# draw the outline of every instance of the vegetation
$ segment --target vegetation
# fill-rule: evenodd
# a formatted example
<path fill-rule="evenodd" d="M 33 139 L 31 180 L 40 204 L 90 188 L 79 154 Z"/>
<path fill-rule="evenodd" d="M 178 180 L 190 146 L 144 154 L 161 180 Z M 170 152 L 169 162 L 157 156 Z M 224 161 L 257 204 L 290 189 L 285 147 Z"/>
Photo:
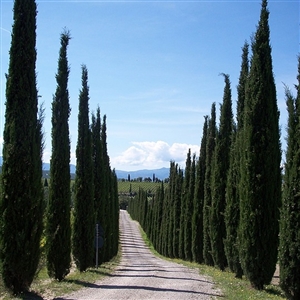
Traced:
<path fill-rule="evenodd" d="M 43 131 L 44 110 L 42 106 L 38 112 L 38 98 L 35 67 L 36 61 L 36 4 L 34 0 L 14 1 L 14 23 L 12 33 L 9 68 L 7 77 L 5 122 L 0 199 L 0 262 L 1 280 L 8 292 L 15 294 L 27 293 L 41 266 L 47 265 L 49 276 L 59 281 L 63 280 L 71 270 L 71 229 L 73 229 L 73 254 L 79 271 L 83 271 L 94 264 L 94 235 L 95 219 L 101 216 L 101 224 L 106 230 L 103 234 L 105 238 L 105 261 L 112 259 L 118 252 L 119 223 L 117 178 L 115 172 L 110 170 L 106 141 L 106 115 L 101 128 L 100 121 L 100 109 L 97 113 L 97 125 L 94 130 L 93 139 L 89 122 L 87 72 L 86 66 L 82 66 L 82 88 L 80 96 L 77 154 L 77 170 L 75 184 L 71 182 L 69 165 L 70 161 L 70 146 L 68 120 L 70 112 L 68 88 L 69 67 L 67 57 L 67 48 L 70 38 L 69 32 L 65 30 L 61 35 L 61 45 L 58 63 L 58 71 L 56 75 L 57 87 L 52 104 L 52 148 L 50 180 L 42 180 Z M 107 179 L 99 190 L 105 198 L 105 202 L 93 197 L 94 191 L 93 174 Z M 74 227 L 71 228 L 71 213 L 72 209 L 74 213 Z M 71 200 L 72 192 L 75 192 L 75 201 Z M 43 222 L 47 223 L 43 237 Z"/>
<path fill-rule="evenodd" d="M 10 51 L 10 59 L 6 87 L 6 105 L 3 152 L 2 181 L 2 189 L 0 207 L 1 222 L 0 227 L 0 254 L 2 278 L 6 287 L 14 293 L 19 293 L 28 290 L 34 278 L 40 258 L 40 240 L 42 232 L 43 206 L 42 165 L 43 139 L 42 125 L 43 121 L 43 112 L 38 119 L 38 97 L 36 83 L 36 8 L 35 0 L 15 0 L 14 5 L 14 22 L 12 32 L 12 39 Z"/>
<path fill-rule="evenodd" d="M 119 210 L 118 199 L 117 182 L 117 178 L 115 172 L 111 170 L 107 148 L 106 121 L 106 115 L 104 115 L 102 124 L 101 129 L 101 140 L 102 158 L 103 162 L 102 169 L 101 194 L 101 211 L 100 220 L 99 220 L 102 225 L 105 235 L 104 246 L 101 252 L 101 262 L 109 261 L 112 257 L 116 255 L 118 250 L 119 228 Z"/>
<path fill-rule="evenodd" d="M 208 125 L 207 122 L 208 116 L 205 116 L 205 120 L 203 128 L 203 133 L 201 142 L 199 159 L 198 159 L 196 167 L 195 189 L 194 198 L 194 206 L 192 220 L 192 249 L 193 261 L 199 263 L 203 263 L 203 216 L 204 194 L 205 171 L 206 169 L 206 153 L 207 133 L 207 129 Z"/>
<path fill-rule="evenodd" d="M 225 79 L 225 84 L 223 102 L 221 107 L 220 122 L 219 128 L 216 139 L 216 147 L 214 153 L 212 164 L 213 166 L 211 184 L 211 199 L 210 224 L 211 253 L 214 261 L 214 265 L 219 267 L 223 271 L 227 265 L 224 246 L 224 240 L 226 237 L 226 232 L 224 216 L 225 208 L 225 198 L 226 188 L 228 169 L 229 169 L 231 140 L 233 128 L 233 118 L 232 109 L 231 90 L 229 78 L 229 75 L 223 74 Z"/>
<path fill-rule="evenodd" d="M 216 106 L 214 102 L 212 105 L 210 118 L 208 122 L 207 136 L 206 153 L 205 179 L 204 182 L 204 194 L 203 217 L 203 256 L 205 264 L 212 266 L 214 264 L 213 259 L 211 253 L 210 225 L 211 201 L 211 189 L 212 167 L 212 161 L 215 149 L 215 142 L 217 133 L 216 120 Z"/>
<path fill-rule="evenodd" d="M 287 128 L 288 134 L 284 181 L 283 188 L 283 201 L 281 211 L 280 236 L 279 258 L 280 266 L 280 278 L 281 286 L 289 299 L 300 299 L 300 238 L 299 234 L 300 214 L 300 203 L 299 199 L 300 193 L 300 146 L 299 141 L 300 125 L 299 121 L 300 113 L 300 55 L 298 58 L 298 81 L 296 98 L 293 97 L 290 90 L 286 87 L 286 101 L 289 118 L 288 119 L 288 126 Z"/>
<path fill-rule="evenodd" d="M 267 7 L 267 1 L 263 0 L 260 19 L 252 46 L 252 56 L 251 65 L 247 82 L 244 116 L 243 136 L 241 145 L 242 163 L 240 190 L 241 191 L 240 212 L 241 217 L 238 230 L 239 252 L 242 267 L 245 274 L 255 288 L 260 289 L 270 283 L 276 267 L 278 247 L 279 222 L 279 207 L 281 199 L 281 172 L 280 168 L 281 158 L 279 123 L 279 115 L 276 98 L 276 90 L 273 76 L 271 50 L 269 38 L 270 33 L 268 22 L 269 13 Z"/>
<path fill-rule="evenodd" d="M 240 203 L 239 188 L 240 173 L 241 167 L 241 154 L 239 150 L 241 145 L 241 135 L 243 123 L 243 115 L 245 96 L 246 83 L 247 81 L 249 64 L 248 59 L 248 45 L 246 41 L 243 48 L 242 59 L 242 63 L 238 87 L 237 88 L 238 92 L 237 113 L 237 125 L 232 134 L 232 142 L 230 152 L 230 161 L 227 179 L 225 200 L 226 198 L 226 203 L 224 216 L 226 232 L 226 236 L 224 242 L 225 252 L 228 264 L 230 270 L 235 273 L 237 278 L 242 278 L 243 273 L 240 262 L 238 248 L 237 230 L 239 225 L 240 217 L 239 218 L 240 211 L 239 207 Z"/>
<path fill-rule="evenodd" d="M 156 193 L 157 188 L 161 186 L 161 183 L 157 182 L 137 181 L 126 181 L 118 180 L 118 190 L 119 194 L 125 194 L 133 196 L 137 194 L 138 193 L 140 188 L 141 188 L 146 191 L 149 196 L 151 196 Z M 169 183 L 164 183 L 164 186 L 167 187 Z"/>
<path fill-rule="evenodd" d="M 86 66 L 82 65 L 82 88 L 79 97 L 78 133 L 78 140 L 76 150 L 76 166 L 75 189 L 74 220 L 74 225 L 72 241 L 73 247 L 73 255 L 77 268 L 82 272 L 93 265 L 94 249 L 94 230 L 95 222 L 94 215 L 93 175 L 92 156 L 92 146 L 91 133 L 89 125 L 89 103 L 88 72 Z"/>
<path fill-rule="evenodd" d="M 6 104 L 0 206 L 0 255 L 2 280 L 5 288 L 16 294 L 29 292 L 32 282 L 37 283 L 35 277 L 41 263 L 40 254 L 47 240 L 45 260 L 53 289 L 57 288 L 57 280 L 62 281 L 61 286 L 75 278 L 83 278 L 81 272 L 88 270 L 94 263 L 94 230 L 96 221 L 101 225 L 104 245 L 98 253 L 100 264 L 108 261 L 116 255 L 118 250 L 119 226 L 118 197 L 122 198 L 122 205 L 126 207 L 133 218 L 139 221 L 154 248 L 162 255 L 175 259 L 184 259 L 186 263 L 203 269 L 223 288 L 228 299 L 282 298 L 281 290 L 269 285 L 275 270 L 279 252 L 281 286 L 289 299 L 300 298 L 299 277 L 299 217 L 299 142 L 300 58 L 298 58 L 297 97 L 286 88 L 286 100 L 289 117 L 285 173 L 282 182 L 280 164 L 281 159 L 279 122 L 270 43 L 269 14 L 266 0 L 262 0 L 260 20 L 251 44 L 252 54 L 250 64 L 248 58 L 249 46 L 246 42 L 243 48 L 241 71 L 239 80 L 236 125 L 233 121 L 229 75 L 224 75 L 225 85 L 219 125 L 216 121 L 216 102 L 211 105 L 211 115 L 205 117 L 199 160 L 189 149 L 184 171 L 171 160 L 169 179 L 163 182 L 152 182 L 139 180 L 117 181 L 115 171 L 111 169 L 107 150 L 106 115 L 101 123 L 99 107 L 89 126 L 89 98 L 88 75 L 86 67 L 82 65 L 82 87 L 79 97 L 78 136 L 76 152 L 77 166 L 75 183 L 70 188 L 70 145 L 68 123 L 70 111 L 67 85 L 69 72 L 67 50 L 70 37 L 66 30 L 61 36 L 61 47 L 56 78 L 57 86 L 52 105 L 52 149 L 50 181 L 42 182 L 43 122 L 43 108 L 38 114 L 38 100 L 35 69 L 36 57 L 36 4 L 34 0 L 14 1 L 14 21 L 6 90 Z M 70 245 L 78 271 L 71 271 Z M 42 236 L 44 216 L 46 221 L 46 238 Z M 43 201 L 43 196 L 47 195 L 49 188 L 49 201 Z M 38 277 L 46 275 L 43 267 Z M 76 196 L 71 201 L 71 190 Z M 218 267 L 222 272 L 210 266 Z"/>
<path fill-rule="evenodd" d="M 47 256 L 47 265 L 49 276 L 60 281 L 70 272 L 71 262 L 71 235 L 70 212 L 71 199 L 70 180 L 70 144 L 68 120 L 70 113 L 68 83 L 69 70 L 67 58 L 67 47 L 70 39 L 70 35 L 68 31 L 64 31 L 61 35 L 61 46 L 58 65 L 58 72 L 56 76 L 57 84 L 57 89 L 52 104 L 52 150 L 50 174 L 50 182 L 49 201 L 46 214 L 47 216 L 46 228 L 47 244 L 46 248 Z"/>
<path fill-rule="evenodd" d="M 153 224 L 145 231 L 157 252 L 168 257 L 195 261 L 203 254 L 203 262 L 209 266 L 216 266 L 225 272 L 228 262 L 230 270 L 239 278 L 247 278 L 255 289 L 261 290 L 270 283 L 276 268 L 279 236 L 279 208 L 281 200 L 281 176 L 280 163 L 281 157 L 279 127 L 279 116 L 272 67 L 271 50 L 269 36 L 267 1 L 263 0 L 259 25 L 252 43 L 252 57 L 250 70 L 248 72 L 248 44 L 244 44 L 241 71 L 238 89 L 237 127 L 233 120 L 229 75 L 224 75 L 225 85 L 219 125 L 216 121 L 216 104 L 212 103 L 211 116 L 207 119 L 204 130 L 205 136 L 205 153 L 196 164 L 202 164 L 202 178 L 191 157 L 193 155 L 188 151 L 184 176 L 180 176 L 175 163 L 171 161 L 169 187 L 164 190 L 160 189 L 147 203 L 139 198 L 142 192 L 129 201 L 128 210 L 132 217 L 142 224 Z M 195 217 L 201 204 L 203 196 L 202 227 L 202 247 L 194 247 L 193 241 L 196 237 L 190 234 L 198 224 L 192 224 L 198 221 Z M 295 232 L 299 231 L 296 214 L 292 213 Z M 296 259 L 291 258 L 285 264 L 298 265 Z M 178 244 L 178 249 L 173 247 L 173 251 L 165 251 L 171 248 L 169 243 Z M 296 248 L 296 236 L 292 236 L 291 246 Z M 178 213 L 175 218 L 171 217 L 170 211 Z M 299 121 L 294 111 L 293 120 Z M 181 183 L 174 187 L 180 177 Z M 198 180 L 204 178 L 200 186 Z M 203 194 L 199 193 L 199 189 L 203 188 Z M 289 107 L 290 112 L 297 109 Z M 178 222 L 174 227 L 174 219 Z M 293 202 L 292 207 L 298 208 Z M 296 187 L 294 193 L 299 193 Z M 178 239 L 174 243 L 176 235 Z M 295 168 L 299 167 L 296 162 Z"/>

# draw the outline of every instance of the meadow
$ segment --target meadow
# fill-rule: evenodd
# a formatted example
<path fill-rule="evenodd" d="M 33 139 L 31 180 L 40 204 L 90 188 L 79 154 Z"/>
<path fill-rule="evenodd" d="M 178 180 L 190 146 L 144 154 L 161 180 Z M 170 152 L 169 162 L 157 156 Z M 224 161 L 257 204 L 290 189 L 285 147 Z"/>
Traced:
<path fill-rule="evenodd" d="M 123 181 L 119 180 L 118 183 L 118 193 L 121 194 L 133 194 L 138 193 L 140 188 L 144 189 L 143 190 L 148 192 L 148 194 L 154 194 L 157 188 L 161 186 L 163 184 L 162 183 L 156 182 L 149 182 L 141 181 L 143 182 L 133 181 Z M 164 189 L 165 188 L 168 186 L 168 183 L 163 183 Z"/>

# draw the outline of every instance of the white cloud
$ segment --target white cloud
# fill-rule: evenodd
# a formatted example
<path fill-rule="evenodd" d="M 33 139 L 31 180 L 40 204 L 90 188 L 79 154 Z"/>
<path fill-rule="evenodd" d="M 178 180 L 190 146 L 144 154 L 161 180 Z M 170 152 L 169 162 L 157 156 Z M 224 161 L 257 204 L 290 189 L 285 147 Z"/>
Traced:
<path fill-rule="evenodd" d="M 143 142 L 132 142 L 133 145 L 127 149 L 118 156 L 111 159 L 112 166 L 117 169 L 124 169 L 128 170 L 139 169 L 145 169 L 143 168 L 154 169 L 164 167 L 169 167 L 170 161 L 174 161 L 180 165 L 180 166 L 184 167 L 188 149 L 191 149 L 191 153 L 196 153 L 197 156 L 199 152 L 199 145 L 192 145 L 181 143 L 174 143 L 171 145 L 163 141 L 159 141 L 153 142 L 145 141 Z"/>

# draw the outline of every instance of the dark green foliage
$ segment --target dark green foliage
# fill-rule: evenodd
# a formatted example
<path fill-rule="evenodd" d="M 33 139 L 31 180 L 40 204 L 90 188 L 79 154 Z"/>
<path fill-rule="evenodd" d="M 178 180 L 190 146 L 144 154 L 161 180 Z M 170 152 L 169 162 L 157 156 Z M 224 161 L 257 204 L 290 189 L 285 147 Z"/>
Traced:
<path fill-rule="evenodd" d="M 19 293 L 28 290 L 36 273 L 40 255 L 40 240 L 42 231 L 43 201 L 42 168 L 43 135 L 42 131 L 43 111 L 38 120 L 38 98 L 36 84 L 36 74 L 35 70 L 36 60 L 36 4 L 34 0 L 15 0 L 14 5 L 14 22 L 12 32 L 12 39 L 10 51 L 10 58 L 6 89 L 6 104 L 3 151 L 2 182 L 2 188 L 0 208 L 1 221 L 0 228 L 0 252 L 2 276 L 5 286 L 15 293 Z"/>
<path fill-rule="evenodd" d="M 173 202 L 173 251 L 173 255 L 175 258 L 179 258 L 179 240 L 180 226 L 181 204 L 181 198 L 183 182 L 183 171 L 177 166 L 179 165 L 174 163 L 173 168 L 173 172 L 172 181 L 174 181 L 172 192 Z M 171 185 L 171 179 L 170 177 L 170 181 L 169 185 Z M 171 231 L 170 234 L 172 234 Z"/>
<path fill-rule="evenodd" d="M 244 110 L 245 105 L 246 89 L 249 72 L 249 61 L 248 57 L 249 53 L 249 45 L 246 41 L 242 49 L 242 61 L 240 74 L 238 87 L 237 88 L 238 97 L 237 106 L 237 120 L 238 130 L 240 130 L 243 128 Z"/>
<path fill-rule="evenodd" d="M 216 106 L 213 102 L 211 110 L 211 116 L 208 123 L 207 137 L 206 154 L 206 166 L 204 188 L 204 194 L 203 217 L 203 256 L 205 264 L 210 265 L 214 265 L 213 259 L 211 253 L 210 230 L 210 225 L 211 197 L 212 169 L 212 164 L 213 156 L 215 149 L 215 142 L 217 134 L 216 119 Z"/>
<path fill-rule="evenodd" d="M 297 95 L 296 100 L 292 95 L 290 91 L 286 87 L 286 101 L 288 113 L 287 142 L 287 147 L 283 190 L 283 200 L 281 212 L 280 233 L 279 262 L 280 264 L 280 285 L 289 299 L 300 299 L 300 237 L 299 233 L 300 219 L 300 134 L 300 125 L 299 121 L 300 113 L 300 55 L 298 58 Z"/>
<path fill-rule="evenodd" d="M 96 113 L 96 115 L 92 114 L 92 126 L 91 124 L 92 132 L 92 150 L 93 168 L 94 190 L 94 199 L 95 221 L 101 226 L 103 226 L 104 217 L 103 206 L 103 200 L 104 202 L 103 193 L 103 189 L 102 191 L 103 185 L 102 183 L 103 179 L 103 155 L 101 139 L 101 126 L 100 109 L 98 106 Z M 98 251 L 98 256 L 101 262 L 101 248 Z"/>
<path fill-rule="evenodd" d="M 239 215 L 240 211 L 239 207 L 240 203 L 239 190 L 241 162 L 240 147 L 241 147 L 240 143 L 243 121 L 243 110 L 245 98 L 245 91 L 246 83 L 249 71 L 248 50 L 248 45 L 246 42 L 243 48 L 242 63 L 238 87 L 237 118 L 238 122 L 237 129 L 233 134 L 232 139 L 232 144 L 230 154 L 230 167 L 228 173 L 226 192 L 226 205 L 224 219 L 225 217 L 226 237 L 224 244 L 228 265 L 231 271 L 235 273 L 238 278 L 242 278 L 242 270 L 239 258 L 238 248 L 237 231 L 239 223 Z"/>
<path fill-rule="evenodd" d="M 107 136 L 106 132 L 107 128 L 106 123 L 106 115 L 103 115 L 103 121 L 101 127 L 101 132 L 100 136 L 101 140 L 101 146 L 102 157 L 98 159 L 101 163 L 101 167 L 100 182 L 96 183 L 100 191 L 96 191 L 100 199 L 99 208 L 98 218 L 103 228 L 105 233 L 104 240 L 104 247 L 100 250 L 100 254 L 99 258 L 101 262 L 105 262 L 110 260 L 114 256 L 115 256 L 118 250 L 118 246 L 119 230 L 118 231 L 119 217 L 117 187 L 117 179 L 114 171 L 111 170 L 110 165 L 110 160 L 108 155 L 107 146 Z M 100 114 L 99 117 L 100 120 Z"/>
<path fill-rule="evenodd" d="M 241 174 L 241 187 L 240 224 L 238 233 L 239 245 L 239 252 L 243 270 L 254 288 L 263 289 L 264 285 L 270 283 L 275 270 L 278 250 L 279 216 L 279 207 L 281 199 L 281 173 L 280 169 L 281 153 L 280 149 L 279 114 L 276 99 L 276 92 L 272 68 L 271 48 L 269 38 L 270 34 L 268 22 L 269 14 L 267 7 L 267 1 L 263 0 L 259 24 L 252 45 L 253 54 L 246 91 L 242 148 L 242 160 L 243 168 Z"/>
<path fill-rule="evenodd" d="M 174 169 L 175 163 L 171 161 L 170 166 L 169 184 L 167 189 L 166 192 L 168 198 L 169 206 L 167 210 L 168 212 L 168 222 L 167 227 L 168 232 L 167 241 L 167 256 L 172 258 L 174 257 L 173 248 L 173 241 L 174 237 L 173 233 L 174 229 L 174 197 L 173 195 L 175 183 L 173 176 L 175 176 L 175 167 Z"/>
<path fill-rule="evenodd" d="M 185 219 L 185 213 L 186 209 L 185 204 L 185 200 L 183 196 L 185 188 L 185 183 L 183 178 L 182 188 L 180 196 L 181 199 L 180 202 L 179 227 L 179 231 L 178 250 L 178 257 L 181 259 L 185 259 L 184 246 L 185 238 L 184 240 L 185 227 L 185 223 L 184 225 Z"/>
<path fill-rule="evenodd" d="M 216 141 L 216 146 L 212 163 L 213 165 L 211 187 L 212 190 L 211 195 L 212 200 L 210 216 L 210 234 L 212 254 L 215 266 L 217 266 L 223 271 L 227 265 L 223 241 L 226 237 L 226 233 L 224 217 L 225 207 L 225 197 L 227 177 L 229 167 L 230 155 L 231 139 L 233 128 L 233 119 L 232 108 L 231 91 L 229 75 L 223 74 L 225 79 L 225 83 L 223 99 L 220 116 L 220 123 Z"/>
<path fill-rule="evenodd" d="M 192 220 L 192 249 L 193 261 L 199 263 L 203 263 L 203 214 L 204 192 L 204 187 L 206 164 L 206 148 L 207 138 L 208 116 L 205 116 L 205 121 L 203 127 L 203 133 L 201 142 L 199 160 L 197 161 L 196 170 L 195 188 L 194 199 L 194 206 Z"/>
<path fill-rule="evenodd" d="M 92 114 L 92 126 L 91 124 L 92 132 L 92 142 L 93 158 L 94 176 L 93 174 L 94 182 L 94 198 L 95 216 L 96 222 L 100 222 L 101 217 L 102 185 L 102 174 L 103 158 L 103 154 L 101 140 L 101 126 L 100 109 L 98 106 L 97 110 L 96 115 Z"/>
<path fill-rule="evenodd" d="M 89 125 L 89 104 L 88 72 L 84 64 L 82 67 L 82 89 L 80 90 L 79 101 L 78 130 L 78 138 L 76 150 L 76 159 L 75 195 L 74 214 L 74 222 L 72 242 L 74 259 L 77 267 L 81 272 L 92 266 L 94 254 L 94 229 L 95 225 L 94 208 L 93 183 L 92 149 L 91 133 Z"/>
<path fill-rule="evenodd" d="M 195 155 L 193 155 L 193 161 L 191 156 L 191 152 L 190 148 L 187 155 L 186 164 L 184 181 L 183 194 L 183 201 L 185 206 L 183 211 L 184 215 L 184 223 L 182 224 L 184 227 L 184 258 L 189 261 L 193 260 L 192 259 L 192 253 L 191 249 L 192 239 L 192 223 L 193 201 L 194 192 L 195 176 Z"/>
<path fill-rule="evenodd" d="M 70 38 L 70 33 L 66 31 L 61 34 L 61 45 L 58 64 L 58 72 L 56 76 L 57 84 L 57 88 L 52 104 L 52 154 L 51 158 L 49 202 L 47 209 L 46 235 L 47 239 L 46 253 L 47 259 L 47 267 L 49 276 L 60 281 L 69 273 L 71 262 L 71 236 L 70 213 L 71 192 L 70 189 L 70 145 L 68 121 L 70 113 L 68 83 L 69 70 L 67 58 L 67 48 Z"/>
<path fill-rule="evenodd" d="M 164 195 L 163 204 L 162 219 L 160 229 L 160 234 L 161 248 L 160 253 L 165 256 L 168 256 L 168 239 L 169 231 L 168 233 L 169 228 L 168 223 L 169 225 L 170 207 L 170 195 L 166 189 Z"/>
<path fill-rule="evenodd" d="M 111 189 L 110 196 L 111 204 L 110 208 L 111 232 L 110 231 L 111 241 L 110 254 L 109 259 L 113 258 L 118 253 L 119 237 L 119 206 L 118 191 L 118 187 L 117 176 L 115 170 L 113 170 L 112 169 L 110 179 L 111 177 Z M 147 212 L 146 210 L 145 213 L 145 217 L 146 219 Z"/>
<path fill-rule="evenodd" d="M 154 220 L 155 220 L 154 226 L 155 230 L 155 237 L 154 242 L 155 250 L 156 248 L 159 253 L 162 253 L 162 242 L 161 237 L 162 223 L 163 213 L 164 193 L 164 189 L 163 182 L 162 182 L 155 195 L 154 202 L 155 208 L 154 213 L 155 211 L 155 216 Z"/>

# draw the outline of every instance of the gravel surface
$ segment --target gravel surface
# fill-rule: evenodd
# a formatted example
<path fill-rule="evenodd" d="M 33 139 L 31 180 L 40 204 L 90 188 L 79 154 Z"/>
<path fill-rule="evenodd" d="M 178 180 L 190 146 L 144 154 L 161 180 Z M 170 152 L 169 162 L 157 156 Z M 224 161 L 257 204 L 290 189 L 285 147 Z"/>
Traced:
<path fill-rule="evenodd" d="M 210 278 L 200 275 L 198 270 L 188 268 L 179 264 L 167 261 L 154 256 L 147 247 L 142 239 L 137 222 L 132 221 L 126 211 L 120 210 L 120 237 L 122 249 L 122 256 L 120 264 L 111 276 L 77 292 L 57 299 L 65 300 L 86 299 L 92 300 L 93 299 L 115 299 L 119 300 L 124 299 L 170 299 L 174 300 L 191 299 L 217 299 L 222 297 L 221 291 L 215 288 L 213 283 Z"/>

